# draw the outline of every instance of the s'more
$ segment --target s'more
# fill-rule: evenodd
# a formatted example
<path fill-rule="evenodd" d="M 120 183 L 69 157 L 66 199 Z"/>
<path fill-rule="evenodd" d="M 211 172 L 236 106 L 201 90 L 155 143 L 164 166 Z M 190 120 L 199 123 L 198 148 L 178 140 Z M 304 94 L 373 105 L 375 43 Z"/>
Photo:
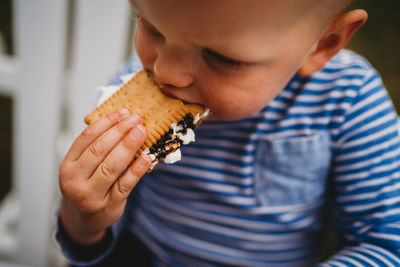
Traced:
<path fill-rule="evenodd" d="M 89 124 L 110 113 L 124 108 L 128 108 L 133 113 L 139 114 L 143 119 L 148 133 L 148 136 L 141 148 L 133 156 L 132 160 L 134 160 L 142 154 L 148 154 L 152 159 L 152 163 L 150 171 L 160 162 L 171 164 L 181 159 L 181 154 L 180 147 L 196 140 L 194 130 L 210 113 L 208 109 L 201 105 L 196 104 L 186 103 L 181 100 L 166 95 L 162 93 L 149 72 L 142 70 L 125 78 L 123 84 L 117 87 L 107 88 L 113 91 L 110 96 L 105 97 L 92 112 L 85 117 L 84 121 Z"/>

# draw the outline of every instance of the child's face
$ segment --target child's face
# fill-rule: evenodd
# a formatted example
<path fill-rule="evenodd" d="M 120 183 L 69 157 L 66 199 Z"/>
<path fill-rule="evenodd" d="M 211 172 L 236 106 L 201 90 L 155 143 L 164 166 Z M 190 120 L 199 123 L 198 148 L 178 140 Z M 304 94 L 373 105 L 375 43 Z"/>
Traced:
<path fill-rule="evenodd" d="M 237 120 L 245 118 L 259 111 L 283 89 L 313 49 L 323 28 L 314 15 L 307 11 L 313 7 L 302 4 L 297 0 L 248 0 L 131 0 L 139 19 L 136 41 L 137 52 L 145 68 L 154 74 L 156 81 L 164 93 L 181 99 L 188 102 L 203 104 L 212 110 L 216 120 Z"/>

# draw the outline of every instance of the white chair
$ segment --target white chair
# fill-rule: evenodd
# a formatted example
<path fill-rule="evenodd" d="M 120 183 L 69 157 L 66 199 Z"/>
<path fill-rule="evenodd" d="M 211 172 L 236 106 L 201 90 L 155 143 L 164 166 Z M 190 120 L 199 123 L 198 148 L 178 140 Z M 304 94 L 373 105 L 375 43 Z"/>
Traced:
<path fill-rule="evenodd" d="M 78 0 L 74 1 L 62 0 L 14 0 L 13 5 L 15 56 L 11 57 L 0 53 L 0 93 L 9 96 L 14 100 L 13 136 L 13 190 L 0 207 L 0 258 L 0 266 L 6 264 L 1 262 L 6 260 L 16 264 L 43 267 L 48 266 L 60 266 L 64 264 L 63 258 L 52 240 L 53 219 L 58 195 L 58 166 L 62 157 L 74 138 L 84 127 L 83 118 L 94 106 L 96 98 L 93 88 L 106 82 L 120 65 L 128 53 L 128 44 L 132 43 L 130 31 L 130 8 L 127 0 Z M 17 225 L 17 232 L 10 231 L 12 225 Z"/>

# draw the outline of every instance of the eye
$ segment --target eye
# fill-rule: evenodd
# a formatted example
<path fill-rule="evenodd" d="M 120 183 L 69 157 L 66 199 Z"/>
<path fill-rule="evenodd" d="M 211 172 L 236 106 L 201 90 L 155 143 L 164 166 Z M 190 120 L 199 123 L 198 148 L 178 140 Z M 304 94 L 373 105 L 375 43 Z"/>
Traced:
<path fill-rule="evenodd" d="M 213 66 L 216 64 L 222 65 L 223 67 L 227 67 L 236 69 L 241 67 L 245 64 L 244 62 L 229 58 L 209 49 L 203 49 L 202 51 L 202 55 L 207 64 Z"/>
<path fill-rule="evenodd" d="M 143 25 L 146 30 L 151 34 L 155 36 L 155 37 L 164 38 L 164 36 L 151 24 L 145 19 L 142 16 L 135 14 L 135 16 L 139 24 Z"/>

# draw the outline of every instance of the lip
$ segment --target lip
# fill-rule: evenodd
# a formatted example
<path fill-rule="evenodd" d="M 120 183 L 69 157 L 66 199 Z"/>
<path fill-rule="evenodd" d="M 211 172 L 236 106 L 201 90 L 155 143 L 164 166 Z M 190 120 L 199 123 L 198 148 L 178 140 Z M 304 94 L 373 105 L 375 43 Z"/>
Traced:
<path fill-rule="evenodd" d="M 176 95 L 174 93 L 174 89 L 170 87 L 172 86 L 166 85 L 156 80 L 155 81 L 156 85 L 157 85 L 162 93 L 168 96 L 178 99 L 181 99 Z M 181 100 L 183 101 L 182 98 Z"/>
<path fill-rule="evenodd" d="M 156 79 L 154 79 L 154 80 L 156 84 L 159 88 L 160 90 L 163 94 L 173 98 L 178 99 L 184 102 L 184 103 L 191 104 L 196 104 L 204 106 L 203 104 L 197 103 L 189 102 L 175 94 L 176 88 L 173 88 L 175 87 L 170 85 L 164 84 L 160 82 Z"/>
<path fill-rule="evenodd" d="M 172 89 L 165 85 L 160 85 L 162 86 L 159 86 L 160 91 L 164 94 L 171 97 L 179 99 L 179 97 L 178 97 L 173 93 Z"/>

